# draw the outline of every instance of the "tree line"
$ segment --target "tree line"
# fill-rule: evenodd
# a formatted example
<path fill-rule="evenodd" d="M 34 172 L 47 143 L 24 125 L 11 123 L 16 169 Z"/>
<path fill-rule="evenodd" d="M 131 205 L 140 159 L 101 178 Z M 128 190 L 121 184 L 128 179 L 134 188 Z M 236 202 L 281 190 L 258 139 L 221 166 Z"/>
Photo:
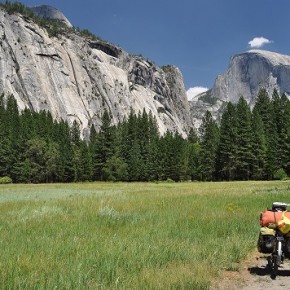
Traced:
<path fill-rule="evenodd" d="M 34 112 L 26 108 L 20 113 L 14 96 L 0 96 L 0 177 L 9 177 L 13 182 L 22 183 L 72 182 L 93 181 L 159 181 L 170 180 L 175 181 L 192 180 L 211 181 L 234 180 L 266 180 L 290 176 L 290 101 L 284 93 L 281 97 L 275 89 L 271 99 L 266 90 L 262 89 L 258 95 L 254 108 L 252 110 L 242 96 L 236 104 L 228 103 L 223 113 L 219 125 L 213 118 L 210 112 L 206 111 L 198 132 L 192 127 L 186 139 L 177 133 L 167 132 L 161 136 L 155 119 L 150 112 L 143 111 L 136 114 L 132 109 L 128 118 L 116 125 L 112 125 L 110 113 L 105 110 L 102 117 L 100 130 L 96 131 L 92 124 L 90 131 L 90 140 L 83 140 L 80 136 L 80 128 L 78 122 L 74 121 L 71 127 L 65 120 L 55 121 L 48 111 Z"/>

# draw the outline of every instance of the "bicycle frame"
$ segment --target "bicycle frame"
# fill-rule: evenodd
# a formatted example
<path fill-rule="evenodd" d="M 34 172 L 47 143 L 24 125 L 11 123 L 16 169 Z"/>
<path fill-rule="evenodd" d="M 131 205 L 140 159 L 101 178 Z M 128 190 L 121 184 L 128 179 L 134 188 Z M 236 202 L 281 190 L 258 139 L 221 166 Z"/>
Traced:
<path fill-rule="evenodd" d="M 272 254 L 269 258 L 268 261 L 271 271 L 271 278 L 274 279 L 275 279 L 278 273 L 278 269 L 281 265 L 283 263 L 284 257 L 284 247 L 285 239 L 283 234 L 277 229 L 276 228 L 275 243 L 274 249 Z"/>

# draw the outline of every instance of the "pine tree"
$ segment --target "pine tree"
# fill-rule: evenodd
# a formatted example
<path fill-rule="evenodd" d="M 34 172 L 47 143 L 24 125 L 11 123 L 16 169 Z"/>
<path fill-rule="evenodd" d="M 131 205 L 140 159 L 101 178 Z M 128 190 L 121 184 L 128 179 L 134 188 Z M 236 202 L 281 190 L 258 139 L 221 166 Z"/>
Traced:
<path fill-rule="evenodd" d="M 219 131 L 218 127 L 216 123 L 213 119 L 211 114 L 208 110 L 202 119 L 202 123 L 200 127 L 200 137 L 201 141 L 200 158 L 199 165 L 200 163 L 200 169 L 201 179 L 205 181 L 212 181 L 216 179 L 216 169 L 217 153 L 217 149 L 219 141 Z"/>
<path fill-rule="evenodd" d="M 141 154 L 141 146 L 145 146 L 142 142 L 143 138 L 139 129 L 138 126 L 140 126 L 140 113 L 138 118 L 131 107 L 131 110 L 127 120 L 122 123 L 121 130 L 120 155 L 123 161 L 127 164 L 128 180 L 133 181 L 139 181 L 143 179 L 145 166 L 144 165 L 144 161 Z"/>
<path fill-rule="evenodd" d="M 117 155 L 113 155 L 112 157 L 108 159 L 106 163 L 104 168 L 104 172 L 106 177 L 106 180 L 111 181 L 126 181 L 128 178 L 127 165 L 122 159 L 122 158 Z"/>
<path fill-rule="evenodd" d="M 277 130 L 275 122 L 274 123 L 273 107 L 272 103 L 266 90 L 262 88 L 259 92 L 254 108 L 259 114 L 262 120 L 264 129 L 266 144 L 266 150 L 265 167 L 266 179 L 272 179 L 275 171 L 278 169 L 276 163 L 275 157 L 277 148 L 276 149 L 277 135 Z"/>
<path fill-rule="evenodd" d="M 8 166 L 9 175 L 15 183 L 19 178 L 19 168 L 21 160 L 21 155 L 23 151 L 21 144 L 20 120 L 20 116 L 16 100 L 13 95 L 9 95 L 6 102 L 5 124 L 6 128 L 5 131 L 7 135 L 8 140 L 7 144 L 10 151 L 6 153 L 9 155 L 7 167 Z"/>
<path fill-rule="evenodd" d="M 160 163 L 160 159 L 159 144 L 160 140 L 158 135 L 151 137 L 150 141 L 149 150 L 148 171 L 148 180 L 151 181 L 156 181 L 160 179 L 160 171 L 161 166 Z"/>
<path fill-rule="evenodd" d="M 153 143 L 157 141 L 159 135 L 156 121 L 150 111 L 148 115 L 144 109 L 142 113 L 143 114 L 139 113 L 137 117 L 136 114 L 133 118 L 131 114 L 130 114 L 128 122 L 127 133 L 127 144 L 131 144 L 129 147 L 127 146 L 128 153 L 136 156 L 128 160 L 128 166 L 129 171 L 133 160 L 138 159 L 138 167 L 139 181 L 147 181 L 152 178 L 151 169 L 155 170 L 154 167 L 156 163 L 150 156 L 151 152 L 154 154 L 153 146 L 154 147 Z M 134 148 L 134 150 L 131 149 Z"/>
<path fill-rule="evenodd" d="M 82 165 L 80 145 L 81 140 L 80 137 L 80 127 L 77 121 L 75 119 L 70 129 L 70 142 L 72 146 L 73 152 L 73 161 L 72 159 L 73 165 L 74 177 L 74 181 L 81 181 L 82 179 L 83 170 Z"/>
<path fill-rule="evenodd" d="M 8 128 L 8 123 L 7 125 L 8 120 L 6 110 L 5 102 L 4 98 L 4 94 L 3 93 L 0 97 L 0 177 L 7 176 L 11 175 L 10 174 L 9 166 L 10 164 L 10 159 L 12 154 L 11 149 L 11 143 L 9 140 L 7 128 Z"/>
<path fill-rule="evenodd" d="M 97 180 L 105 180 L 105 174 L 104 170 L 106 162 L 114 155 L 115 146 L 114 145 L 114 131 L 112 126 L 111 125 L 111 117 L 108 111 L 106 110 L 105 110 L 102 117 L 101 121 L 102 121 L 101 125 L 100 130 L 97 135 L 96 146 L 96 159 L 92 161 L 95 163 L 94 166 L 95 170 L 94 175 L 96 176 Z"/>
<path fill-rule="evenodd" d="M 187 146 L 188 154 L 188 175 L 189 175 L 191 180 L 199 180 L 201 179 L 199 171 L 200 164 L 199 166 L 200 147 L 200 143 L 199 142 L 191 143 L 193 142 L 188 142 Z"/>
<path fill-rule="evenodd" d="M 74 180 L 77 181 L 87 181 L 92 180 L 92 176 L 93 172 L 92 167 L 92 161 L 90 153 L 89 148 L 85 140 L 80 140 L 78 146 L 74 146 Z"/>
<path fill-rule="evenodd" d="M 26 157 L 29 162 L 30 166 L 30 177 L 29 175 L 30 180 L 29 181 L 33 183 L 41 183 L 46 182 L 46 169 L 45 167 L 46 163 L 45 156 L 47 148 L 46 149 L 47 145 L 43 138 L 33 138 L 35 139 L 30 139 L 27 143 Z"/>
<path fill-rule="evenodd" d="M 265 169 L 266 157 L 267 147 L 266 143 L 266 139 L 263 122 L 258 110 L 254 109 L 252 113 L 252 150 L 253 154 L 252 171 L 252 179 L 264 179 L 266 175 Z"/>
<path fill-rule="evenodd" d="M 58 161 L 58 165 L 57 180 L 63 182 L 70 182 L 74 180 L 74 172 L 73 161 L 74 155 L 73 148 L 71 142 L 70 128 L 67 122 L 61 120 L 57 126 L 56 132 L 55 133 L 55 137 L 58 141 L 59 147 L 59 155 L 60 157 Z"/>
<path fill-rule="evenodd" d="M 274 89 L 272 96 L 271 102 L 272 112 L 272 123 L 271 134 L 273 134 L 271 140 L 270 138 L 271 143 L 274 165 L 276 169 L 277 170 L 281 168 L 282 168 L 282 157 L 280 153 L 281 151 L 281 147 L 282 137 L 281 135 L 283 123 L 282 118 L 283 110 L 280 96 L 277 90 L 278 89 Z"/>
<path fill-rule="evenodd" d="M 74 146 L 79 147 L 81 138 L 80 137 L 80 127 L 79 123 L 75 120 L 74 119 L 72 126 L 70 130 L 71 140 L 71 141 Z"/>
<path fill-rule="evenodd" d="M 182 164 L 183 160 L 182 159 L 184 150 L 183 146 L 185 143 L 181 136 L 177 133 L 173 134 L 172 132 L 167 131 L 165 135 L 160 138 L 159 147 L 160 168 L 161 170 L 161 179 L 165 180 L 170 179 L 176 181 L 180 181 L 182 177 L 182 171 L 181 173 Z"/>
<path fill-rule="evenodd" d="M 148 175 L 149 147 L 150 140 L 149 139 L 149 122 L 148 115 L 144 109 L 142 113 L 142 116 L 139 112 L 137 119 L 137 129 L 136 140 L 139 145 L 140 149 L 139 166 L 140 175 L 139 178 L 140 181 L 148 181 Z"/>
<path fill-rule="evenodd" d="M 157 122 L 151 111 L 150 111 L 148 115 L 148 152 L 146 170 L 147 170 L 146 175 L 147 173 L 147 180 L 158 180 L 159 178 L 159 170 L 160 166 L 159 157 L 158 146 L 159 138 L 159 134 Z"/>
<path fill-rule="evenodd" d="M 220 140 L 218 148 L 218 162 L 217 160 L 219 178 L 223 180 L 233 180 L 236 178 L 237 164 L 237 141 L 238 137 L 237 128 L 238 127 L 237 122 L 237 114 L 235 106 L 230 102 L 229 102 L 223 114 L 221 119 L 220 132 Z"/>
<path fill-rule="evenodd" d="M 90 137 L 88 146 L 90 163 L 91 171 L 91 177 L 93 181 L 97 180 L 97 165 L 96 163 L 98 151 L 97 148 L 97 133 L 94 125 L 92 123 L 90 130 Z"/>
<path fill-rule="evenodd" d="M 138 139 L 134 139 L 132 146 L 128 151 L 128 155 L 129 157 L 126 163 L 127 163 L 128 167 L 128 177 L 129 181 L 140 181 L 142 172 L 140 166 L 141 155 L 141 151 L 139 143 L 137 140 Z"/>
<path fill-rule="evenodd" d="M 46 178 L 45 182 L 56 182 L 57 180 L 58 172 L 58 168 L 57 168 L 60 157 L 60 153 L 59 144 L 51 140 L 48 140 L 47 143 L 45 154 L 44 159 L 45 157 L 45 168 Z"/>
<path fill-rule="evenodd" d="M 244 180 L 249 180 L 251 176 L 251 167 L 254 157 L 252 151 L 252 139 L 251 116 L 251 111 L 249 106 L 243 97 L 241 97 L 237 105 L 237 149 L 236 153 L 237 169 L 237 175 L 239 179 Z"/>
<path fill-rule="evenodd" d="M 191 127 L 189 131 L 187 139 L 191 144 L 195 144 L 195 143 L 199 142 L 199 138 L 195 128 Z"/>
<path fill-rule="evenodd" d="M 186 140 L 185 140 L 179 136 L 180 138 L 179 146 L 180 150 L 179 163 L 179 180 L 181 181 L 192 180 L 194 169 L 192 162 L 194 157 L 195 156 L 190 156 L 196 153 L 193 149 L 195 145 L 191 146 L 192 144 Z"/>
<path fill-rule="evenodd" d="M 35 119 L 30 109 L 26 108 L 22 111 L 21 118 L 21 133 L 22 139 L 26 141 L 32 138 L 38 137 L 37 136 L 37 130 L 35 129 L 36 117 Z"/>
<path fill-rule="evenodd" d="M 85 165 L 86 162 L 89 162 L 86 149 L 86 144 L 83 144 L 83 141 L 81 140 L 80 133 L 80 127 L 77 121 L 75 120 L 74 120 L 71 128 L 70 129 L 71 142 L 73 150 L 73 161 L 74 177 L 74 181 L 82 181 L 86 180 Z"/>
<path fill-rule="evenodd" d="M 279 132 L 279 152 L 281 163 L 281 168 L 283 168 L 286 172 L 289 177 L 290 175 L 290 101 L 285 93 L 281 97 L 281 105 L 280 116 L 281 124 Z"/>

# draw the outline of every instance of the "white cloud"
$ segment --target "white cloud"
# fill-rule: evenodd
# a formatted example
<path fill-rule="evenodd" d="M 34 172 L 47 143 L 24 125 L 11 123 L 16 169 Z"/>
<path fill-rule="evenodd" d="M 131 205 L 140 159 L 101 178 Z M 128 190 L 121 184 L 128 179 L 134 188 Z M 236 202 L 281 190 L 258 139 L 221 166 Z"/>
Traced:
<path fill-rule="evenodd" d="M 251 48 L 259 48 L 265 45 L 266 44 L 272 43 L 274 41 L 271 41 L 263 37 L 256 37 L 254 38 L 250 41 L 247 43 L 249 44 Z"/>
<path fill-rule="evenodd" d="M 190 101 L 194 99 L 195 96 L 208 90 L 208 88 L 204 87 L 196 86 L 198 87 L 193 87 L 188 89 L 186 93 L 187 95 L 188 100 L 190 100 Z"/>

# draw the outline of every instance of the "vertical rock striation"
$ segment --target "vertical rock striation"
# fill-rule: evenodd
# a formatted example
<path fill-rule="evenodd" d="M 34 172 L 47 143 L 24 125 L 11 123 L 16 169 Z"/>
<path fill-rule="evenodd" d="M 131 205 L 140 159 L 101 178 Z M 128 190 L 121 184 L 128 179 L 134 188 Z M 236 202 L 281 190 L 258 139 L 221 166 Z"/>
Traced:
<path fill-rule="evenodd" d="M 68 120 L 71 124 L 75 119 L 80 123 L 83 137 L 87 137 L 92 123 L 98 129 L 100 125 L 100 119 L 105 109 L 111 112 L 113 123 L 121 121 L 129 115 L 131 108 L 137 113 L 144 110 L 152 112 L 155 117 L 161 133 L 168 131 L 176 131 L 185 136 L 189 129 L 193 125 L 192 120 L 181 73 L 178 69 L 172 66 L 161 68 L 139 56 L 130 55 L 120 48 L 116 46 L 101 40 L 93 40 L 82 36 L 72 29 L 66 31 L 61 37 L 50 37 L 45 29 L 40 27 L 32 21 L 18 14 L 10 15 L 0 8 L 0 91 L 6 94 L 13 94 L 17 101 L 20 109 L 28 107 L 32 110 L 49 110 L 54 118 Z"/>

